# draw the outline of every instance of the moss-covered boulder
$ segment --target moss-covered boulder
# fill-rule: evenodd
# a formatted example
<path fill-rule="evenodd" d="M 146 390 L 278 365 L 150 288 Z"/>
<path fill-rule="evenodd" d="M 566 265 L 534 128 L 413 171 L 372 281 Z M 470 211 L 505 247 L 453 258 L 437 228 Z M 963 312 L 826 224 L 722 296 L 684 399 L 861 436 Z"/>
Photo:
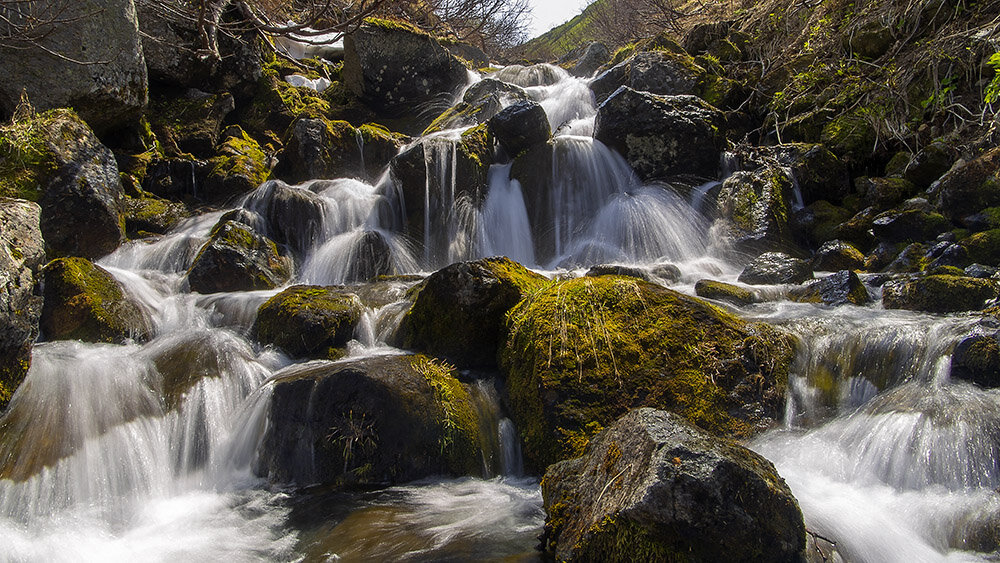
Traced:
<path fill-rule="evenodd" d="M 808 143 L 787 143 L 778 145 L 761 147 L 753 146 L 739 147 L 736 154 L 742 162 L 744 169 L 750 170 L 764 166 L 777 164 L 788 169 L 798 186 L 803 204 L 807 206 L 821 200 L 838 204 L 850 193 L 851 184 L 847 168 L 842 161 L 822 144 Z"/>
<path fill-rule="evenodd" d="M 284 74 L 292 74 L 291 70 L 281 68 L 279 64 L 273 63 L 264 67 L 251 96 L 251 104 L 237 112 L 240 125 L 256 138 L 269 139 L 276 145 L 280 145 L 280 140 L 294 120 L 299 117 L 317 118 L 330 116 L 332 110 L 330 101 L 313 90 L 305 87 L 296 87 L 284 80 Z"/>
<path fill-rule="evenodd" d="M 13 393 L 27 373 L 30 363 L 32 346 L 38 335 L 42 301 L 40 293 L 41 269 L 45 259 L 44 245 L 39 225 L 41 210 L 37 205 L 28 201 L 0 198 L 0 279 L 5 280 L 0 286 L 0 412 L 5 408 Z"/>
<path fill-rule="evenodd" d="M 285 139 L 285 146 L 276 175 L 286 181 L 292 183 L 298 183 L 312 179 L 327 179 L 347 177 L 364 178 L 366 174 L 362 160 L 363 145 L 359 142 L 357 130 L 345 121 L 331 121 L 321 117 L 316 118 L 300 117 L 293 122 Z"/>
<path fill-rule="evenodd" d="M 79 340 L 87 342 L 104 342 L 115 343 L 130 340 L 146 340 L 152 335 L 151 321 L 140 306 L 126 294 L 115 278 L 105 270 L 83 258 L 71 257 L 54 260 L 44 267 L 44 302 L 40 322 L 42 333 L 47 340 Z"/>
<path fill-rule="evenodd" d="M 183 96 L 163 95 L 154 97 L 151 101 L 149 110 L 146 115 L 152 129 L 168 156 L 175 157 L 189 153 L 198 158 L 210 158 L 213 154 L 222 129 L 222 123 L 226 116 L 235 109 L 234 99 L 229 93 L 215 94 L 208 94 L 196 91 L 192 91 Z"/>
<path fill-rule="evenodd" d="M 925 190 L 948 171 L 956 159 L 955 150 L 943 141 L 938 140 L 929 144 L 913 155 L 901 153 L 904 157 L 899 163 L 898 169 L 890 170 L 892 160 L 886 168 L 887 175 L 898 175 L 903 177 L 914 184 L 919 191 Z"/>
<path fill-rule="evenodd" d="M 886 178 L 860 177 L 854 180 L 855 190 L 863 199 L 866 204 L 880 210 L 885 210 L 898 205 L 916 194 L 916 186 L 904 178 L 898 178 L 894 177 Z"/>
<path fill-rule="evenodd" d="M 943 216 L 919 205 L 913 206 L 904 205 L 899 208 L 888 211 L 877 216 L 872 223 L 872 231 L 878 240 L 891 243 L 918 242 L 933 240 L 940 234 L 952 229 L 953 225 Z"/>
<path fill-rule="evenodd" d="M 668 561 L 701 562 L 730 561 L 784 562 L 804 560 L 806 533 L 800 508 L 787 485 L 769 461 L 728 438 L 713 437 L 676 414 L 644 407 L 628 413 L 596 437 L 583 457 L 549 466 L 541 485 L 547 518 L 543 538 L 545 550 L 558 561 Z"/>
<path fill-rule="evenodd" d="M 891 281 L 884 285 L 882 299 L 884 307 L 892 309 L 902 309 L 940 313 L 948 313 L 978 310 L 982 309 L 988 301 L 997 297 L 1000 292 L 996 281 L 952 275 L 928 275 L 913 277 L 909 279 Z"/>
<path fill-rule="evenodd" d="M 956 344 L 952 354 L 950 373 L 952 378 L 966 380 L 986 388 L 1000 387 L 1000 333 L 997 329 L 986 326 L 982 326 L 977 328 Z"/>
<path fill-rule="evenodd" d="M 216 147 L 215 155 L 206 162 L 208 168 L 203 184 L 204 188 L 199 195 L 204 200 L 212 202 L 223 202 L 231 198 L 245 194 L 258 187 L 270 177 L 270 159 L 257 141 L 250 136 L 238 126 L 232 126 L 222 133 L 222 142 Z"/>
<path fill-rule="evenodd" d="M 636 406 L 654 406 L 678 413 L 703 429 L 730 436 L 750 436 L 782 418 L 788 366 L 792 356 L 792 341 L 766 324 L 747 323 L 702 300 L 633 278 L 608 276 L 597 278 L 579 278 L 550 284 L 526 298 L 508 314 L 508 338 L 500 354 L 500 365 L 506 376 L 512 415 L 524 440 L 526 460 L 537 468 L 581 454 L 590 436 Z"/>
<path fill-rule="evenodd" d="M 819 200 L 798 211 L 793 214 L 791 226 L 795 235 L 800 239 L 805 240 L 814 245 L 820 246 L 825 243 L 839 238 L 842 225 L 852 217 L 852 212 L 844 207 L 838 206 L 824 200 Z M 871 238 L 865 230 L 864 234 Z"/>
<path fill-rule="evenodd" d="M 148 234 L 164 234 L 179 223 L 188 214 L 186 207 L 182 204 L 155 197 L 125 197 L 122 201 L 122 211 L 127 235 L 132 238 L 139 238 Z"/>
<path fill-rule="evenodd" d="M 706 279 L 702 279 L 695 283 L 695 292 L 697 296 L 701 297 L 730 303 L 734 305 L 743 306 L 749 305 L 760 301 L 759 296 L 754 292 L 746 288 L 731 284 L 714 280 Z"/>
<path fill-rule="evenodd" d="M 274 242 L 261 235 L 248 226 L 232 221 L 225 221 L 215 227 L 209 240 L 199 251 L 187 273 L 187 278 L 191 292 L 210 293 L 272 289 L 284 284 L 291 278 L 293 267 L 291 258 L 280 254 Z"/>
<path fill-rule="evenodd" d="M 871 158 L 875 145 L 876 138 L 874 129 L 866 117 L 859 111 L 841 114 L 835 117 L 825 124 L 819 140 L 834 153 L 844 160 L 850 165 L 855 166 Z"/>
<path fill-rule="evenodd" d="M 521 87 L 492 78 L 485 78 L 468 88 L 460 102 L 441 113 L 427 128 L 423 134 L 429 134 L 455 128 L 464 128 L 485 123 L 507 106 L 513 103 L 529 100 L 527 92 Z"/>
<path fill-rule="evenodd" d="M 812 267 L 808 261 L 790 256 L 779 252 L 767 252 L 757 257 L 746 266 L 738 278 L 740 282 L 750 284 L 799 284 L 813 278 Z"/>
<path fill-rule="evenodd" d="M 1000 206 L 1000 146 L 987 152 L 981 156 L 951 170 L 941 178 L 936 193 L 937 197 L 936 202 L 942 214 L 954 221 L 987 208 Z"/>
<path fill-rule="evenodd" d="M 740 171 L 733 174 L 724 182 L 717 198 L 717 213 L 725 222 L 728 234 L 738 250 L 757 252 L 794 247 L 790 223 L 793 198 L 793 183 L 784 170 L 777 166 L 766 166 L 751 172 Z"/>
<path fill-rule="evenodd" d="M 858 270 L 864 268 L 865 257 L 855 246 L 847 242 L 839 240 L 826 241 L 815 253 L 811 264 L 814 271 L 823 271 Z"/>
<path fill-rule="evenodd" d="M 426 352 L 435 356 L 445 358 L 462 367 L 492 366 L 496 364 L 498 350 L 502 345 L 506 336 L 505 318 L 509 310 L 523 299 L 547 283 L 547 279 L 506 258 L 488 258 L 470 262 L 457 263 L 436 272 L 418 287 L 413 305 L 402 321 L 399 329 L 398 340 L 403 347 Z"/>
<path fill-rule="evenodd" d="M 352 339 L 354 331 L 363 311 L 361 303 L 357 296 L 341 288 L 331 287 L 297 285 L 289 288 L 271 298 L 260 307 L 251 332 L 259 342 L 276 346 L 293 358 L 326 358 L 335 359 L 343 356 L 345 344 Z"/>
<path fill-rule="evenodd" d="M 620 87 L 625 86 L 637 90 L 659 95 L 671 95 L 696 94 L 700 82 L 706 73 L 705 69 L 696 64 L 693 58 L 681 49 L 675 50 L 659 50 L 640 52 L 608 69 L 595 78 L 590 84 L 598 103 L 605 101 Z"/>
<path fill-rule="evenodd" d="M 277 373 L 274 378 L 267 431 L 260 449 L 256 469 L 258 475 L 279 483 L 381 486 L 410 481 L 432 475 L 481 475 L 482 459 L 477 415 L 469 392 L 457 379 L 454 368 L 423 356 L 389 356 L 371 358 L 344 363 L 310 363 L 293 366 Z"/>
<path fill-rule="evenodd" d="M 976 233 L 959 241 L 958 244 L 966 249 L 968 258 L 972 262 L 992 266 L 1000 266 L 1000 229 L 992 229 Z"/>
<path fill-rule="evenodd" d="M 357 128 L 361 152 L 362 164 L 368 181 L 374 183 L 380 178 L 389 163 L 410 140 L 406 135 L 392 131 L 381 125 L 374 123 L 365 123 Z"/>

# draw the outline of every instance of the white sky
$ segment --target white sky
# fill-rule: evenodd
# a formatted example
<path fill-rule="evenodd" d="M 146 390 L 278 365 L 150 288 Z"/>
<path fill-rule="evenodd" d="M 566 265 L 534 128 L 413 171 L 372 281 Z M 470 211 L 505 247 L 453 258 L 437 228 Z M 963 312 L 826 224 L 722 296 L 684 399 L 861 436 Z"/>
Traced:
<path fill-rule="evenodd" d="M 580 13 L 591 1 L 585 0 L 528 0 L 532 7 L 533 21 L 530 27 L 528 35 L 532 38 L 542 34 L 554 27 L 566 22 Z"/>

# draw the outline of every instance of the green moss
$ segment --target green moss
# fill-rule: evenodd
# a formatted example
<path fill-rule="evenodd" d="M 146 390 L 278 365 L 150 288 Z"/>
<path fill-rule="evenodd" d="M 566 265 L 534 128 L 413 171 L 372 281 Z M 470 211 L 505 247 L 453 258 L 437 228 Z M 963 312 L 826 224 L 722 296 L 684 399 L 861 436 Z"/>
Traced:
<path fill-rule="evenodd" d="M 251 103 L 244 116 L 243 122 L 256 135 L 267 136 L 268 132 L 276 138 L 282 138 L 290 124 L 298 117 L 328 117 L 331 113 L 331 103 L 315 91 L 308 88 L 298 88 L 287 83 L 273 64 L 264 68 L 264 72 L 259 80 Z"/>
<path fill-rule="evenodd" d="M 746 305 L 754 303 L 758 301 L 757 296 L 751 291 L 745 288 L 714 280 L 704 279 L 698 281 L 695 286 L 695 292 L 700 297 L 728 302 L 738 305 Z"/>
<path fill-rule="evenodd" d="M 461 101 L 460 103 L 447 109 L 440 115 L 432 121 L 430 125 L 423 131 L 422 135 L 428 135 L 432 133 L 443 131 L 458 126 L 465 125 L 476 122 L 476 115 L 482 112 L 484 106 L 474 106 Z"/>
<path fill-rule="evenodd" d="M 428 384 L 434 391 L 437 402 L 441 407 L 440 422 L 442 429 L 440 445 L 442 454 L 447 458 L 449 467 L 453 473 L 460 475 L 478 474 L 480 470 L 479 432 L 478 419 L 470 396 L 467 390 L 455 376 L 456 372 L 454 367 L 444 362 L 437 361 L 422 355 L 416 355 L 411 362 L 411 367 L 425 378 Z"/>
<path fill-rule="evenodd" d="M 224 178 L 232 176 L 240 176 L 245 177 L 250 185 L 255 186 L 260 185 L 269 178 L 270 174 L 267 157 L 258 143 L 240 128 L 238 134 L 227 138 L 219 146 L 217 150 L 219 156 L 210 159 L 210 174 Z"/>
<path fill-rule="evenodd" d="M 506 373 L 513 411 L 525 442 L 526 457 L 540 467 L 576 454 L 589 425 L 606 425 L 634 406 L 656 406 L 678 412 L 705 429 L 730 436 L 749 436 L 757 426 L 780 416 L 792 342 L 765 325 L 750 325 L 704 302 L 633 278 L 607 276 L 599 278 L 583 278 L 553 283 L 525 299 L 508 316 L 509 339 L 501 354 L 501 364 Z M 759 420 L 736 413 L 751 402 L 760 402 L 767 413 Z"/>
<path fill-rule="evenodd" d="M 277 346 L 293 357 L 327 358 L 336 359 L 344 355 L 343 348 L 350 339 L 362 312 L 360 302 L 356 296 L 335 287 L 309 286 L 300 285 L 288 288 L 271 298 L 260 307 L 252 331 L 260 342 Z"/>
<path fill-rule="evenodd" d="M 365 24 L 381 29 L 391 31 L 402 31 L 424 35 L 429 35 L 407 21 L 392 19 L 369 17 L 364 20 Z"/>
<path fill-rule="evenodd" d="M 59 109 L 32 116 L 0 127 L 0 197 L 7 197 L 38 201 L 41 196 L 44 186 L 55 173 L 58 165 L 57 158 L 49 139 L 67 133 L 61 129 L 56 130 L 60 123 L 69 121 L 84 125 L 72 110 Z"/>
<path fill-rule="evenodd" d="M 663 538 L 624 516 L 612 517 L 607 516 L 585 533 L 586 540 L 573 548 L 574 559 L 581 561 L 634 561 L 676 563 L 684 563 L 696 561 L 692 556 L 669 545 Z"/>
<path fill-rule="evenodd" d="M 936 313 L 947 313 L 964 311 L 981 310 L 987 300 L 997 298 L 998 288 L 995 281 L 952 275 L 928 275 L 919 277 L 904 283 L 890 286 L 888 283 L 883 290 L 883 303 L 886 308 L 914 310 Z"/>
<path fill-rule="evenodd" d="M 1000 266 L 1000 229 L 993 229 L 981 232 L 972 235 L 959 241 L 959 244 L 967 250 L 969 259 L 974 263 L 978 263 L 993 266 Z"/>
<path fill-rule="evenodd" d="M 821 141 L 825 144 L 835 153 L 854 161 L 859 161 L 870 155 L 874 148 L 876 139 L 874 130 L 869 121 L 857 113 L 851 113 L 838 116 L 833 119 L 824 126 L 821 136 Z"/>

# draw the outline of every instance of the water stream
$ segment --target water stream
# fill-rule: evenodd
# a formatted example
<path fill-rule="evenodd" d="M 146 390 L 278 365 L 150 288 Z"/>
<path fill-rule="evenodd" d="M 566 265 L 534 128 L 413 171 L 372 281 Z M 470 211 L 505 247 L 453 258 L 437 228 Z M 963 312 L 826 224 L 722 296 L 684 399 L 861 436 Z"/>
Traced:
<path fill-rule="evenodd" d="M 280 353 L 259 347 L 246 337 L 258 307 L 278 290 L 206 295 L 188 293 L 183 275 L 223 212 L 192 217 L 158 240 L 131 242 L 100 261 L 145 308 L 155 327 L 151 341 L 118 346 L 46 341 L 35 347 L 31 370 L 0 422 L 0 561 L 425 560 L 532 559 L 543 519 L 537 476 L 525 475 L 515 432 L 490 382 L 473 385 L 487 451 L 483 478 L 436 479 L 374 492 L 348 493 L 316 489 L 282 490 L 254 476 L 252 466 L 267 422 L 271 376 L 292 362 Z M 879 306 L 830 308 L 781 302 L 749 306 L 741 314 L 781 325 L 802 343 L 790 383 L 787 424 L 749 444 L 774 462 L 800 502 L 809 530 L 838 541 L 840 553 L 855 562 L 977 560 L 975 538 L 990 534 L 1000 507 L 995 489 L 1000 486 L 1000 395 L 948 379 L 948 356 L 956 340 L 974 319 L 883 311 Z M 374 185 L 358 179 L 316 180 L 295 187 L 269 181 L 237 205 L 243 219 L 289 248 L 295 256 L 295 283 L 344 284 L 366 279 L 375 260 L 390 274 L 426 273 L 454 261 L 503 254 L 541 271 L 572 270 L 610 261 L 652 269 L 667 262 L 679 267 L 684 292 L 703 276 L 732 281 L 741 266 L 731 262 L 702 210 L 703 195 L 717 183 L 704 184 L 688 200 L 666 185 L 643 185 L 621 157 L 591 138 L 596 107 L 585 83 L 554 67 L 506 68 L 495 77 L 520 85 L 545 108 L 555 135 L 551 176 L 545 211 L 536 222 L 509 164 L 496 164 L 489 170 L 489 191 L 480 203 L 464 200 L 456 190 L 455 149 L 459 132 L 443 132 L 423 144 L 427 178 L 423 235 L 417 241 L 402 234 L 406 215 L 396 181 L 387 172 Z M 349 358 L 400 352 L 385 344 L 405 307 L 406 282 L 387 284 L 379 301 L 365 312 L 349 348 Z M 298 223 L 282 221 L 274 201 L 280 196 L 295 199 Z"/>

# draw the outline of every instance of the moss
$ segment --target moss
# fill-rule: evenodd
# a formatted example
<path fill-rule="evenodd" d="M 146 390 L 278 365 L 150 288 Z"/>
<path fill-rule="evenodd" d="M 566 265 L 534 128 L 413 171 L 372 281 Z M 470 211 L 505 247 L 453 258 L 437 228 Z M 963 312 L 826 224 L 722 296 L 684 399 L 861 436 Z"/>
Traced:
<path fill-rule="evenodd" d="M 243 123 L 256 135 L 265 136 L 269 133 L 276 138 L 282 138 L 290 124 L 298 117 L 328 117 L 331 113 L 330 101 L 310 88 L 298 88 L 287 83 L 280 74 L 275 65 L 267 65 L 258 81 L 254 96 L 243 118 Z"/>
<path fill-rule="evenodd" d="M 464 102 L 460 102 L 454 106 L 450 107 L 433 120 L 429 126 L 423 131 L 422 135 L 427 135 L 449 129 L 455 127 L 477 122 L 476 115 L 482 112 L 485 106 L 474 106 Z"/>
<path fill-rule="evenodd" d="M 574 559 L 581 561 L 638 561 L 649 562 L 682 563 L 695 561 L 694 557 L 677 549 L 673 549 L 664 539 L 645 527 L 623 516 L 607 517 L 587 531 L 584 543 L 573 547 Z"/>
<path fill-rule="evenodd" d="M 902 309 L 940 313 L 980 310 L 987 301 L 998 297 L 998 288 L 995 281 L 952 275 L 926 275 L 905 282 L 884 286 L 883 291 L 883 303 L 886 308 Z"/>
<path fill-rule="evenodd" d="M 291 287 L 272 297 L 259 308 L 252 332 L 260 342 L 277 346 L 293 357 L 327 358 L 334 359 L 344 356 L 343 348 L 352 337 L 354 328 L 361 316 L 361 305 L 356 296 L 335 287 L 309 286 L 300 285 Z"/>
<path fill-rule="evenodd" d="M 390 31 L 401 31 L 423 35 L 430 35 L 406 21 L 393 19 L 370 17 L 364 20 L 364 24 L 380 29 Z"/>
<path fill-rule="evenodd" d="M 638 50 L 638 43 L 631 43 L 633 44 L 626 45 L 616 50 L 611 59 L 608 66 L 614 66 L 626 60 L 634 55 Z"/>
<path fill-rule="evenodd" d="M 210 159 L 210 175 L 226 178 L 234 176 L 244 177 L 250 186 L 258 186 L 267 180 L 270 175 L 267 157 L 258 143 L 240 128 L 237 134 L 229 137 L 220 144 L 217 150 L 218 156 Z"/>
<path fill-rule="evenodd" d="M 447 363 L 434 360 L 422 355 L 416 355 L 411 362 L 411 367 L 425 378 L 428 384 L 434 391 L 436 399 L 441 408 L 439 419 L 442 430 L 440 444 L 441 452 L 448 460 L 448 466 L 453 473 L 460 475 L 478 474 L 481 470 L 480 465 L 479 432 L 478 420 L 471 397 L 467 390 L 457 378 L 455 368 Z"/>
<path fill-rule="evenodd" d="M 67 134 L 62 130 L 54 130 L 61 122 L 70 121 L 82 125 L 84 124 L 72 110 L 59 109 L 32 116 L 0 127 L 0 197 L 7 197 L 38 201 L 41 196 L 44 186 L 55 173 L 58 166 L 57 156 L 49 140 L 53 136 Z"/>
<path fill-rule="evenodd" d="M 843 156 L 852 161 L 862 161 L 871 154 L 874 148 L 876 139 L 875 132 L 868 120 L 857 113 L 849 113 L 835 117 L 824 126 L 821 136 L 821 141 L 835 153 Z"/>
<path fill-rule="evenodd" d="M 131 237 L 136 237 L 142 232 L 164 234 L 179 222 L 186 214 L 186 208 L 181 204 L 154 197 L 127 197 L 121 202 L 126 233 Z"/>
<path fill-rule="evenodd" d="M 959 241 L 959 244 L 965 248 L 968 253 L 968 258 L 974 263 L 978 263 L 993 266 L 1000 266 L 1000 229 L 993 229 L 981 232 L 972 235 Z"/>
<path fill-rule="evenodd" d="M 526 457 L 540 468 L 579 452 L 579 436 L 587 434 L 588 425 L 606 425 L 634 406 L 656 406 L 678 412 L 705 429 L 730 436 L 746 436 L 780 416 L 792 342 L 765 325 L 747 323 L 703 301 L 632 278 L 607 276 L 599 278 L 583 278 L 553 283 L 522 301 L 508 316 L 509 338 L 501 353 L 501 365 L 506 373 L 513 411 L 524 440 Z M 741 412 L 753 402 L 762 407 L 756 415 Z"/>
<path fill-rule="evenodd" d="M 698 281 L 695 286 L 695 292 L 700 297 L 728 302 L 737 305 L 748 305 L 757 302 L 758 299 L 755 293 L 745 288 L 714 280 L 704 279 Z"/>

